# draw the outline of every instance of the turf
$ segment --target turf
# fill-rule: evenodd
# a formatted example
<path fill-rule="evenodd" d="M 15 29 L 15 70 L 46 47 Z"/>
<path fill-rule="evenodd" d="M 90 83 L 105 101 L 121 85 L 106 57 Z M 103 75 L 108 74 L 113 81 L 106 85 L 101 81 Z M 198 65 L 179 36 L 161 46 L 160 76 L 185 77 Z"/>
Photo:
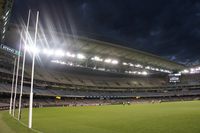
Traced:
<path fill-rule="evenodd" d="M 85 107 L 70 107 L 38 108 L 33 110 L 33 128 L 41 131 L 47 133 L 200 133 L 200 101 L 192 101 L 190 102 L 177 102 L 154 104 L 148 104 L 126 105 L 95 106 Z M 9 116 L 7 112 L 1 112 L 0 119 L 0 129 L 13 131 L 27 133 L 25 132 L 32 132 L 18 123 Z M 28 121 L 28 111 L 26 108 L 23 112 L 22 122 L 27 123 Z"/>

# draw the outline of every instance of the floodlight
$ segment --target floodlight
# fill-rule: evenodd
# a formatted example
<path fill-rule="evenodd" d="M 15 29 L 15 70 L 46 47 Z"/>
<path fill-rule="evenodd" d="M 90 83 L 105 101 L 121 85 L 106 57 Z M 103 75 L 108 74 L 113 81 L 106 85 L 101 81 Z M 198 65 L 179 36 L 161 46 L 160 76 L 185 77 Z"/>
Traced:
<path fill-rule="evenodd" d="M 54 50 L 48 49 L 43 49 L 43 54 L 49 55 L 53 55 L 54 54 Z"/>
<path fill-rule="evenodd" d="M 6 21 L 8 20 L 8 16 L 3 16 L 3 20 Z"/>
<path fill-rule="evenodd" d="M 193 68 L 191 68 L 190 71 L 193 72 L 196 70 Z"/>
<path fill-rule="evenodd" d="M 6 25 L 8 21 L 5 20 L 4 25 L 5 26 Z"/>
<path fill-rule="evenodd" d="M 118 64 L 118 61 L 116 60 L 112 60 L 111 63 L 114 64 Z"/>
<path fill-rule="evenodd" d="M 67 64 L 63 61 L 61 61 L 60 64 L 64 65 Z"/>
<path fill-rule="evenodd" d="M 146 66 L 145 69 L 150 69 L 150 66 Z"/>
<path fill-rule="evenodd" d="M 131 63 L 129 63 L 130 66 L 135 66 Z"/>
<path fill-rule="evenodd" d="M 84 55 L 79 53 L 78 55 L 77 53 L 77 58 L 80 59 L 85 59 L 86 57 Z"/>
<path fill-rule="evenodd" d="M 66 52 L 66 56 L 69 57 L 70 57 L 74 58 L 76 55 L 69 52 Z"/>
<path fill-rule="evenodd" d="M 51 60 L 51 62 L 56 63 L 60 62 L 57 60 Z"/>
<path fill-rule="evenodd" d="M 149 74 L 145 71 L 144 71 L 140 74 L 145 75 Z"/>
<path fill-rule="evenodd" d="M 159 70 L 162 72 L 164 72 L 164 70 L 162 69 Z"/>
<path fill-rule="evenodd" d="M 9 10 L 7 11 L 5 16 L 7 16 L 9 14 Z"/>
<path fill-rule="evenodd" d="M 66 62 L 58 60 L 51 60 L 51 62 L 63 65 L 66 65 Z"/>
<path fill-rule="evenodd" d="M 5 31 L 5 26 L 3 29 L 3 34 L 4 34 L 6 30 Z"/>
<path fill-rule="evenodd" d="M 123 62 L 123 65 L 129 65 L 125 62 Z"/>
<path fill-rule="evenodd" d="M 56 57 L 63 57 L 65 55 L 64 51 L 60 50 L 56 50 L 54 54 Z"/>
<path fill-rule="evenodd" d="M 197 71 L 200 70 L 200 67 L 198 67 L 194 69 Z"/>
<path fill-rule="evenodd" d="M 137 72 L 139 75 L 143 73 L 140 72 Z"/>
<path fill-rule="evenodd" d="M 73 66 L 73 63 L 69 63 L 70 66 Z"/>
<path fill-rule="evenodd" d="M 105 68 L 98 68 L 98 70 L 105 71 Z"/>
<path fill-rule="evenodd" d="M 104 60 L 104 62 L 109 63 L 113 60 L 110 59 L 108 58 Z"/>
<path fill-rule="evenodd" d="M 103 59 L 97 56 L 95 56 L 91 58 L 91 60 L 98 61 L 103 61 Z"/>
<path fill-rule="evenodd" d="M 190 70 L 187 69 L 183 70 L 183 73 L 189 73 L 189 71 Z"/>
<path fill-rule="evenodd" d="M 41 51 L 36 47 L 28 45 L 27 44 L 25 48 L 28 52 L 35 53 L 39 53 Z"/>
<path fill-rule="evenodd" d="M 142 68 L 143 68 L 143 66 L 139 64 L 136 64 L 135 67 Z"/>

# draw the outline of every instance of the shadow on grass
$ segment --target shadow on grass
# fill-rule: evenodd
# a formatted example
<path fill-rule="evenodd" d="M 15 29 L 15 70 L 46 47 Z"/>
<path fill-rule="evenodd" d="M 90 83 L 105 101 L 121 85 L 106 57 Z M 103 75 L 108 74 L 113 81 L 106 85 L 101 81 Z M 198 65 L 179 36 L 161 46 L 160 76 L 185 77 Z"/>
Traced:
<path fill-rule="evenodd" d="M 26 127 L 20 123 L 15 119 L 11 116 L 9 115 L 7 111 L 2 111 L 4 112 L 0 112 L 2 116 L 2 119 L 9 128 L 13 131 L 17 133 L 34 133 L 34 132 Z"/>

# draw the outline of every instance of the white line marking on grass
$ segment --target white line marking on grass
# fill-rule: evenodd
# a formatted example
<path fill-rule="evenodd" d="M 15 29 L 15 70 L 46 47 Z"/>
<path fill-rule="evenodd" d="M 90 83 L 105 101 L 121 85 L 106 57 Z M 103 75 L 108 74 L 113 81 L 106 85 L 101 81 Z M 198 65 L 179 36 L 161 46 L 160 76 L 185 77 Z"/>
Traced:
<path fill-rule="evenodd" d="M 27 126 L 29 125 L 27 125 L 21 121 L 17 119 L 18 118 L 11 116 L 16 120 L 22 125 L 27 128 L 29 127 Z M 31 128 L 29 128 L 31 130 L 37 133 L 42 133 L 44 132 Z"/>

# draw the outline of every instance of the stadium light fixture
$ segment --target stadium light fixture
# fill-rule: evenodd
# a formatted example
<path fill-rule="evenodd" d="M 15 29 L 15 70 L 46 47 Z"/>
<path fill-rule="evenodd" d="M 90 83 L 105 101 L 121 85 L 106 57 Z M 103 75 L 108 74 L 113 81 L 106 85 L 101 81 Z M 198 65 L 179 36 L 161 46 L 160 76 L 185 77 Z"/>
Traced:
<path fill-rule="evenodd" d="M 145 69 L 150 69 L 150 66 L 146 66 Z"/>
<path fill-rule="evenodd" d="M 121 63 L 125 66 L 128 65 L 126 62 Z"/>
<path fill-rule="evenodd" d="M 148 75 L 149 74 L 145 71 L 144 71 L 140 74 L 144 75 Z"/>
<path fill-rule="evenodd" d="M 164 72 L 164 70 L 162 69 L 159 70 L 162 72 Z"/>
<path fill-rule="evenodd" d="M 192 68 L 183 70 L 183 71 L 180 72 L 182 73 L 186 73 L 184 74 L 190 73 L 191 74 L 200 73 L 200 67 L 194 67 Z"/>
<path fill-rule="evenodd" d="M 90 59 L 92 60 L 102 62 L 103 60 L 103 59 L 97 56 L 95 56 Z"/>
<path fill-rule="evenodd" d="M 64 51 L 59 49 L 60 50 L 56 50 L 54 53 L 55 56 L 58 57 L 63 57 L 65 55 Z"/>
<path fill-rule="evenodd" d="M 139 68 L 143 68 L 144 67 L 140 64 L 136 64 L 135 67 Z"/>
<path fill-rule="evenodd" d="M 86 58 L 85 55 L 78 53 L 76 57 L 79 59 L 85 59 Z"/>
<path fill-rule="evenodd" d="M 136 74 L 137 72 L 138 71 L 133 71 L 133 74 Z"/>
<path fill-rule="evenodd" d="M 9 14 L 9 10 L 7 11 L 5 16 L 7 16 Z"/>
<path fill-rule="evenodd" d="M 131 63 L 129 63 L 129 66 L 135 66 Z"/>
<path fill-rule="evenodd" d="M 70 67 L 71 66 L 75 65 L 73 63 L 69 63 Z"/>
<path fill-rule="evenodd" d="M 3 29 L 3 34 L 4 34 L 6 30 L 5 31 L 5 26 Z"/>
<path fill-rule="evenodd" d="M 187 69 L 183 70 L 183 73 L 189 73 L 189 71 L 190 70 Z"/>
<path fill-rule="evenodd" d="M 112 60 L 109 58 L 108 58 L 103 61 L 106 63 L 111 63 Z"/>
<path fill-rule="evenodd" d="M 111 63 L 115 65 L 119 63 L 118 62 L 117 60 L 112 60 Z"/>
<path fill-rule="evenodd" d="M 52 63 L 58 63 L 60 61 L 56 60 L 51 60 Z"/>
<path fill-rule="evenodd" d="M 7 16 L 3 16 L 3 20 L 6 21 L 8 20 L 8 17 Z"/>
<path fill-rule="evenodd" d="M 196 71 L 199 71 L 200 69 L 200 67 L 195 68 Z"/>
<path fill-rule="evenodd" d="M 52 63 L 55 63 L 64 65 L 68 64 L 66 62 L 58 60 L 51 60 Z"/>
<path fill-rule="evenodd" d="M 48 55 L 49 56 L 54 54 L 54 50 L 48 49 L 43 49 L 43 54 Z"/>
<path fill-rule="evenodd" d="M 98 70 L 103 71 L 105 71 L 105 68 L 98 68 Z"/>
<path fill-rule="evenodd" d="M 66 56 L 69 57 L 70 57 L 74 58 L 76 55 L 69 52 L 66 52 Z"/>
<path fill-rule="evenodd" d="M 191 68 L 190 71 L 190 73 L 195 73 L 195 69 L 193 68 Z"/>
<path fill-rule="evenodd" d="M 137 72 L 139 75 L 143 73 L 139 71 Z"/>
<path fill-rule="evenodd" d="M 4 23 L 4 27 L 6 25 L 8 21 L 5 21 Z"/>
<path fill-rule="evenodd" d="M 37 47 L 31 46 L 31 51 L 34 53 L 39 53 L 40 51 Z"/>
<path fill-rule="evenodd" d="M 31 53 L 39 53 L 41 51 L 36 47 L 28 45 L 25 46 L 26 51 L 30 52 Z"/>

